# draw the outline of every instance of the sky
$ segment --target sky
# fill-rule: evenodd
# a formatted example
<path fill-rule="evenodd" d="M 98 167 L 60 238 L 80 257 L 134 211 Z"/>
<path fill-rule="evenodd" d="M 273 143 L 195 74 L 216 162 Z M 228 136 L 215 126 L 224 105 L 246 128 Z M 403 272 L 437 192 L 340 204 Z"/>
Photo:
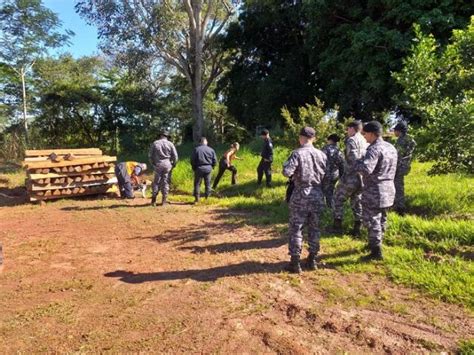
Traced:
<path fill-rule="evenodd" d="M 97 54 L 98 52 L 97 46 L 98 46 L 97 32 L 95 27 L 87 25 L 86 22 L 74 11 L 75 0 L 43 0 L 43 5 L 57 14 L 62 23 L 63 28 L 71 30 L 76 34 L 70 40 L 71 43 L 69 47 L 65 46 L 59 50 L 60 53 L 65 52 L 69 52 L 76 58 L 87 55 Z"/>

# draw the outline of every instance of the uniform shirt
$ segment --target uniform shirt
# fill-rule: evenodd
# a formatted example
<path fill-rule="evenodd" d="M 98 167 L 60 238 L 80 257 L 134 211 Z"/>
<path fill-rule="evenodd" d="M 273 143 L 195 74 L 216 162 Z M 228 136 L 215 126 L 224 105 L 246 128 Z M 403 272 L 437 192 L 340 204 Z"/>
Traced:
<path fill-rule="evenodd" d="M 270 162 L 274 161 L 273 160 L 273 146 L 272 142 L 270 138 L 266 139 L 264 139 L 264 142 L 261 154 L 261 157 L 266 160 Z"/>
<path fill-rule="evenodd" d="M 380 137 L 369 146 L 363 159 L 356 162 L 354 166 L 355 171 L 362 174 L 364 182 L 364 188 L 362 194 L 363 203 L 373 207 L 385 208 L 393 206 L 395 194 L 394 180 L 397 164 L 397 152 L 394 146 L 387 142 Z"/>
<path fill-rule="evenodd" d="M 360 132 L 357 132 L 356 134 L 350 137 L 346 138 L 345 143 L 345 165 L 344 172 L 347 174 L 354 174 L 354 165 L 356 161 L 362 158 L 365 154 L 368 146 L 367 142 Z"/>
<path fill-rule="evenodd" d="M 193 152 L 191 156 L 191 165 L 193 170 L 200 166 L 210 166 L 214 167 L 217 162 L 216 154 L 213 149 L 206 145 L 202 144 L 194 148 Z"/>
<path fill-rule="evenodd" d="M 332 181 L 337 179 L 343 175 L 344 169 L 344 158 L 342 153 L 339 149 L 336 144 L 327 144 L 322 148 L 322 152 L 326 155 L 327 159 L 326 170 L 326 178 Z"/>
<path fill-rule="evenodd" d="M 291 177 L 295 187 L 295 192 L 300 191 L 303 196 L 313 195 L 321 192 L 321 184 L 325 174 L 327 156 L 320 150 L 315 149 L 311 143 L 308 143 L 293 151 L 287 161 L 283 165 L 283 175 L 286 177 Z"/>
<path fill-rule="evenodd" d="M 178 160 L 178 155 L 175 147 L 173 143 L 169 141 L 165 138 L 162 138 L 157 140 L 152 144 L 150 149 L 149 156 L 150 160 L 153 165 L 156 165 L 163 161 L 169 160 L 172 165 L 175 166 Z"/>
<path fill-rule="evenodd" d="M 416 143 L 412 137 L 406 134 L 401 134 L 398 138 L 395 144 L 395 147 L 398 153 L 397 172 L 405 175 L 409 172 L 411 164 L 412 155 L 414 150 L 416 146 Z"/>

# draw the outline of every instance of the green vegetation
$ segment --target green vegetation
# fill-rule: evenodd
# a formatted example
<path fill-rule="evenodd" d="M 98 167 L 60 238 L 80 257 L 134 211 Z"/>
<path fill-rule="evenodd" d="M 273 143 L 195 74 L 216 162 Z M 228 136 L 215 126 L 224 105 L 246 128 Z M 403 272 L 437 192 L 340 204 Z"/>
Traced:
<path fill-rule="evenodd" d="M 386 233 L 385 246 L 386 260 L 382 263 L 362 263 L 359 258 L 364 255 L 365 239 L 356 240 L 347 236 L 335 236 L 324 232 L 322 238 L 322 250 L 323 262 L 329 267 L 333 267 L 343 272 L 367 272 L 385 275 L 395 282 L 421 289 L 433 297 L 442 300 L 463 304 L 470 308 L 474 308 L 474 266 L 471 259 L 474 254 L 474 224 L 472 220 L 474 216 L 474 182 L 472 177 L 459 174 L 450 174 L 442 176 L 431 176 L 427 174 L 433 164 L 415 162 L 411 171 L 406 180 L 406 188 L 408 203 L 408 213 L 405 217 L 389 212 L 389 227 Z M 238 185 L 231 186 L 229 175 L 224 175 L 216 194 L 220 197 L 212 197 L 203 204 L 249 213 L 231 213 L 228 218 L 243 223 L 259 225 L 273 225 L 284 234 L 287 228 L 288 209 L 284 199 L 286 179 L 280 174 L 282 164 L 289 154 L 289 149 L 277 147 L 275 151 L 274 176 L 274 188 L 257 187 L 255 170 L 259 160 L 258 153 L 259 142 L 255 142 L 251 145 L 242 147 L 239 155 L 245 160 L 234 162 L 238 170 Z M 192 202 L 192 172 L 187 160 L 191 146 L 185 146 L 180 148 L 181 160 L 173 173 L 173 182 L 180 194 L 171 198 L 189 202 Z M 331 224 L 331 213 L 326 210 L 322 217 L 323 229 Z M 347 227 L 352 223 L 348 207 L 344 222 Z M 218 155 L 227 147 L 217 147 Z"/>

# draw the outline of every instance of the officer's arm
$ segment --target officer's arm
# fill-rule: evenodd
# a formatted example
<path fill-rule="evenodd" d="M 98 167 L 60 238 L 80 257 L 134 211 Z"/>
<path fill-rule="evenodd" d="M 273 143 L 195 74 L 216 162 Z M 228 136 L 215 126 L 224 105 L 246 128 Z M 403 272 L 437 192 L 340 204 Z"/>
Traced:
<path fill-rule="evenodd" d="M 346 159 L 349 166 L 354 163 L 357 159 L 358 151 L 355 141 L 352 139 L 351 139 L 346 142 Z"/>
<path fill-rule="evenodd" d="M 214 167 L 217 163 L 217 161 L 216 154 L 214 150 L 212 150 L 212 156 L 211 160 L 212 162 L 211 164 L 213 168 L 214 168 Z"/>
<path fill-rule="evenodd" d="M 372 174 L 378 162 L 379 155 L 377 151 L 374 149 L 368 149 L 365 156 L 363 159 L 356 161 L 354 169 L 355 171 L 360 173 L 365 176 L 368 175 Z"/>
<path fill-rule="evenodd" d="M 192 170 L 195 170 L 197 163 L 196 161 L 197 157 L 196 150 L 194 149 L 191 156 L 191 164 Z"/>
<path fill-rule="evenodd" d="M 176 149 L 174 145 L 172 145 L 172 153 L 171 151 L 172 156 L 171 158 L 173 166 L 177 166 L 176 165 L 178 161 L 178 154 Z"/>
<path fill-rule="evenodd" d="M 293 176 L 299 164 L 297 153 L 293 152 L 288 159 L 283 165 L 283 169 L 282 173 L 285 177 L 289 177 Z"/>
<path fill-rule="evenodd" d="M 337 156 L 338 158 L 337 164 L 339 172 L 339 176 L 342 176 L 344 173 L 344 158 L 342 152 L 339 151 Z"/>
<path fill-rule="evenodd" d="M 149 162 L 150 161 L 152 165 L 154 165 L 153 154 L 154 150 L 154 146 L 153 143 L 150 147 L 149 154 L 148 153 L 149 158 Z"/>

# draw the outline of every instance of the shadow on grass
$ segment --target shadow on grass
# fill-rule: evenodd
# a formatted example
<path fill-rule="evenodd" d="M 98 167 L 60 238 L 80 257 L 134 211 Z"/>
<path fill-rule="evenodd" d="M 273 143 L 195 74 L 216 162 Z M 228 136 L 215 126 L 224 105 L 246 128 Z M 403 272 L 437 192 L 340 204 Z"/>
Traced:
<path fill-rule="evenodd" d="M 104 274 L 107 277 L 114 277 L 125 283 L 134 284 L 149 282 L 169 281 L 191 279 L 200 282 L 206 282 L 215 281 L 221 278 L 228 277 L 235 277 L 253 274 L 271 274 L 280 273 L 288 262 L 268 263 L 262 263 L 251 261 L 247 261 L 239 264 L 222 266 L 206 269 L 198 269 L 174 271 L 169 271 L 146 273 L 136 273 L 122 270 L 118 270 Z"/>
<path fill-rule="evenodd" d="M 20 164 L 14 163 L 0 162 L 0 174 L 16 173 L 22 170 L 22 166 Z"/>
<path fill-rule="evenodd" d="M 256 197 L 256 193 L 265 189 L 273 189 L 277 188 L 281 186 L 286 186 L 286 181 L 273 181 L 271 187 L 267 187 L 263 181 L 261 185 L 258 185 L 256 180 L 252 180 L 244 183 L 239 183 L 235 185 L 232 185 L 221 188 L 221 189 L 217 188 L 216 195 L 220 197 L 234 197 L 238 196 L 249 197 Z"/>
<path fill-rule="evenodd" d="M 0 187 L 0 207 L 7 207 L 21 205 L 27 203 L 26 189 L 22 187 L 8 188 Z"/>

